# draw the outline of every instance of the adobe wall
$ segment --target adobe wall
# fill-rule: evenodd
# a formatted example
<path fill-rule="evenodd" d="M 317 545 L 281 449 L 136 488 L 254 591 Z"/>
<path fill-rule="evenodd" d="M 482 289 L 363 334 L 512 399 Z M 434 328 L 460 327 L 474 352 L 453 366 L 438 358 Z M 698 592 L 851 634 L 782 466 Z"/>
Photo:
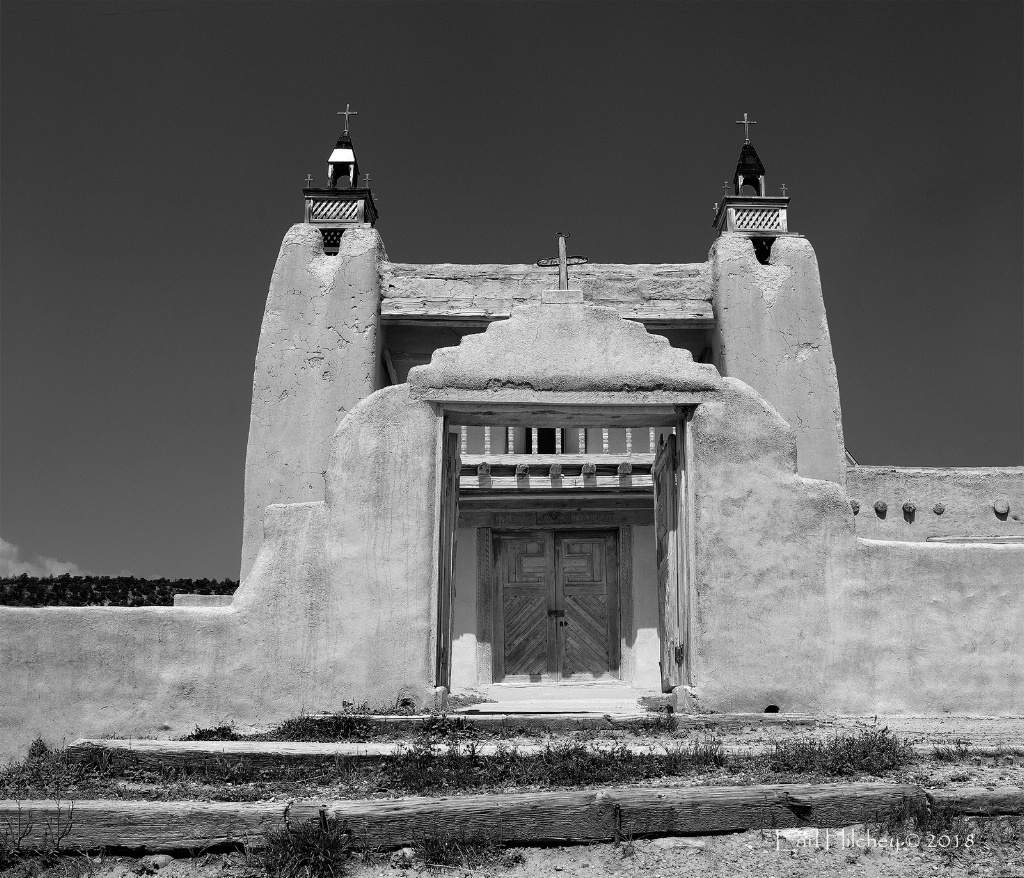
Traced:
<path fill-rule="evenodd" d="M 379 330 L 380 266 L 386 256 L 379 234 L 373 229 L 346 229 L 337 256 L 324 256 L 321 232 L 312 225 L 296 224 L 284 238 L 271 281 L 255 364 L 250 426 L 246 458 L 243 536 L 240 577 L 244 581 L 260 547 L 264 509 L 270 504 L 323 500 L 324 478 L 333 432 L 345 413 L 383 384 Z"/>
<path fill-rule="evenodd" d="M 272 506 L 267 510 L 265 546 L 249 579 L 238 589 L 229 608 L 167 607 L 0 608 L 0 760 L 24 756 L 28 743 L 38 735 L 53 745 L 83 737 L 183 735 L 198 725 L 210 727 L 224 722 L 263 723 L 328 705 L 335 685 L 330 670 L 317 661 L 325 638 L 327 621 L 318 611 L 328 587 L 323 552 L 326 519 L 324 503 Z"/>
<path fill-rule="evenodd" d="M 796 472 L 796 435 L 777 413 L 743 383 L 728 378 L 721 398 L 698 407 L 692 422 L 696 557 L 693 631 L 694 689 L 699 708 L 720 711 L 758 711 L 775 704 L 785 712 L 955 712 L 989 714 L 1024 713 L 1024 656 L 1018 646 L 1024 634 L 1024 545 L 882 542 L 860 539 L 846 493 L 836 483 L 801 478 Z"/>
<path fill-rule="evenodd" d="M 325 502 L 268 506 L 261 549 L 251 570 L 228 607 L 104 607 L 27 609 L 0 607 L 0 760 L 21 756 L 36 735 L 54 744 L 80 737 L 177 736 L 199 726 L 269 724 L 302 713 L 338 710 L 344 701 L 386 704 L 407 696 L 424 705 L 432 698 L 435 603 L 431 585 L 436 562 L 434 526 L 437 468 L 437 422 L 431 406 L 410 400 L 405 385 L 384 389 L 355 407 L 333 433 Z"/>
<path fill-rule="evenodd" d="M 1024 467 L 984 468 L 905 468 L 869 466 L 852 466 L 847 471 L 847 492 L 856 509 L 855 521 L 858 535 L 871 539 L 905 541 L 923 541 L 935 539 L 1024 537 Z M 1007 512 L 999 512 L 1001 500 L 1008 506 Z M 874 508 L 878 501 L 886 505 L 882 511 Z M 915 508 L 904 512 L 903 506 L 909 503 Z"/>
<path fill-rule="evenodd" d="M 716 328 L 712 335 L 713 359 L 723 376 L 736 377 L 757 390 L 795 430 L 800 475 L 845 484 L 846 466 L 838 381 L 826 317 L 816 256 L 809 242 L 801 236 L 785 236 L 775 239 L 768 266 L 757 262 L 750 239 L 737 234 L 724 234 L 716 240 L 709 254 Z"/>

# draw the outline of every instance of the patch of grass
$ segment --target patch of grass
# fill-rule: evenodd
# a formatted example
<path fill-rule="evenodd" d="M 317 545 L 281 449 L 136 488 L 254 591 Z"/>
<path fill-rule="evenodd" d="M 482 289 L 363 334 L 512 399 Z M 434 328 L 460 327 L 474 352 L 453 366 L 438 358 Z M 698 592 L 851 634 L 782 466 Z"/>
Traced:
<path fill-rule="evenodd" d="M 92 770 L 69 761 L 65 748 L 53 749 L 38 737 L 30 746 L 26 759 L 21 762 L 12 762 L 0 770 L 0 799 L 18 800 L 29 799 L 64 799 L 68 792 L 96 773 Z"/>
<path fill-rule="evenodd" d="M 287 820 L 284 827 L 267 833 L 266 842 L 258 856 L 269 878 L 340 878 L 346 874 L 347 864 L 352 855 L 352 834 L 334 818 L 327 815 L 325 810 L 321 808 L 318 820 L 293 825 Z"/>
<path fill-rule="evenodd" d="M 241 740 L 242 736 L 234 730 L 232 726 L 228 725 L 224 725 L 212 728 L 202 728 L 197 725 L 195 731 L 183 737 L 181 740 L 188 741 L 230 741 Z"/>
<path fill-rule="evenodd" d="M 918 800 L 905 800 L 900 806 L 875 825 L 876 832 L 909 849 L 919 849 L 935 854 L 949 865 L 954 860 L 982 850 L 999 854 L 998 859 L 1005 860 L 1011 858 L 1011 850 L 1024 854 L 1024 822 L 1019 818 L 994 817 L 990 818 L 968 817 L 954 809 L 934 807 L 929 802 Z"/>
<path fill-rule="evenodd" d="M 427 868 L 434 867 L 459 868 L 474 870 L 488 867 L 499 866 L 509 868 L 523 863 L 525 859 L 521 852 L 507 850 L 500 841 L 489 837 L 468 837 L 464 835 L 436 834 L 416 841 L 413 846 L 414 854 Z"/>
<path fill-rule="evenodd" d="M 858 774 L 878 775 L 904 766 L 914 758 L 913 747 L 884 728 L 879 730 L 871 729 L 822 740 L 811 738 L 789 740 L 776 742 L 772 751 L 758 759 L 767 770 L 778 773 L 817 774 L 832 776 L 848 776 Z"/>
<path fill-rule="evenodd" d="M 344 714 L 399 716 L 410 716 L 428 714 L 430 711 L 418 709 L 414 700 L 411 698 L 399 696 L 393 704 L 381 705 L 371 705 L 367 702 L 356 703 L 342 701 L 342 710 L 337 713 Z"/>
<path fill-rule="evenodd" d="M 545 746 L 541 752 L 532 754 L 500 746 L 495 754 L 484 756 L 479 753 L 475 741 L 461 747 L 442 750 L 429 741 L 420 739 L 381 767 L 384 785 L 388 788 L 419 794 L 431 794 L 487 788 L 528 787 L 570 787 L 619 782 L 633 782 L 644 779 L 678 775 L 721 767 L 726 763 L 720 741 L 713 739 L 670 750 L 666 753 L 637 753 L 620 744 L 601 750 L 590 749 L 582 742 L 573 740 Z"/>
<path fill-rule="evenodd" d="M 624 728 L 640 736 L 657 736 L 675 733 L 678 729 L 678 722 L 675 713 L 667 710 L 659 712 L 656 716 L 627 721 L 623 724 Z"/>
<path fill-rule="evenodd" d="M 340 713 L 327 716 L 302 716 L 286 720 L 270 732 L 260 736 L 261 740 L 282 741 L 327 742 L 358 740 L 367 740 L 374 736 L 374 724 L 361 715 Z"/>

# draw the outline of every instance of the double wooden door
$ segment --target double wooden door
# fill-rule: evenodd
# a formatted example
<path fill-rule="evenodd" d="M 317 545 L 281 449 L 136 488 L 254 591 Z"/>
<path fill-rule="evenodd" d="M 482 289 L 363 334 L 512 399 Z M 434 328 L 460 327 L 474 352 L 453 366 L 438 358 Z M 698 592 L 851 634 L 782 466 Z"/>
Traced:
<path fill-rule="evenodd" d="M 619 623 L 617 530 L 585 531 L 540 531 L 494 532 L 495 586 L 495 679 L 500 681 L 587 680 L 617 677 L 619 661 Z"/>

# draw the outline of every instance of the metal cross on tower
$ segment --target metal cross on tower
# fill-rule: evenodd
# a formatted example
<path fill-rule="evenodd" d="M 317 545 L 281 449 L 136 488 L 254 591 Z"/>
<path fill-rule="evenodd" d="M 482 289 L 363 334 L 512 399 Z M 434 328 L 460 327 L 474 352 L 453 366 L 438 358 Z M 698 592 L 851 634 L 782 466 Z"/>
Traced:
<path fill-rule="evenodd" d="M 722 188 L 725 195 L 728 197 L 730 184 L 726 181 L 723 181 Z"/>
<path fill-rule="evenodd" d="M 785 198 L 787 190 L 787 186 L 784 184 L 781 185 L 782 194 Z"/>
<path fill-rule="evenodd" d="M 364 188 L 369 188 L 370 186 L 370 182 L 371 178 L 369 174 L 368 173 L 363 175 L 364 177 Z"/>
<path fill-rule="evenodd" d="M 757 124 L 756 122 L 748 119 L 748 114 L 744 113 L 744 120 L 737 120 L 735 124 L 743 124 L 745 127 L 745 142 L 748 143 L 750 142 L 749 133 L 749 124 Z"/>
<path fill-rule="evenodd" d="M 559 256 L 555 258 L 545 258 L 537 261 L 537 265 L 543 267 L 549 267 L 557 265 L 559 269 L 558 290 L 568 290 L 568 265 L 588 263 L 587 257 L 567 256 L 565 240 L 570 237 L 569 233 L 557 232 L 556 236 L 559 242 Z"/>
<path fill-rule="evenodd" d="M 336 114 L 345 116 L 344 134 L 349 135 L 349 115 L 357 115 L 357 111 L 350 111 L 350 104 L 346 103 L 346 111 L 340 111 Z"/>

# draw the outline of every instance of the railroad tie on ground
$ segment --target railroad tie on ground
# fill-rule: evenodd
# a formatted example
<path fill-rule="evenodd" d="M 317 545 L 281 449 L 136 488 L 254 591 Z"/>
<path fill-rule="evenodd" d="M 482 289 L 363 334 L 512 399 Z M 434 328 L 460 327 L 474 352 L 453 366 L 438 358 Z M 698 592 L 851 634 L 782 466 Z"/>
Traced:
<path fill-rule="evenodd" d="M 397 757 L 411 748 L 411 742 L 286 742 L 246 741 L 186 741 L 111 739 L 79 739 L 67 748 L 68 759 L 79 764 L 97 764 L 109 760 L 117 765 L 126 762 L 142 767 L 190 769 L 242 762 L 253 768 L 269 769 L 278 766 L 316 765 L 340 759 L 377 760 Z M 676 744 L 611 742 L 605 741 L 583 742 L 583 746 L 595 751 L 627 750 L 635 754 L 665 755 L 677 748 L 684 751 L 700 741 L 681 739 Z M 485 757 L 514 750 L 521 755 L 536 755 L 544 752 L 547 745 L 485 742 L 457 744 L 454 748 L 466 752 L 472 747 L 477 756 Z M 723 744 L 720 749 L 724 755 L 736 757 L 753 757 L 772 753 L 774 744 Z M 1024 747 L 971 747 L 970 756 L 996 756 L 1006 753 L 1024 753 Z M 915 744 L 913 749 L 918 755 L 927 756 L 935 752 L 933 744 Z M 433 747 L 435 753 L 442 754 L 453 748 L 448 745 L 438 744 Z"/>
<path fill-rule="evenodd" d="M 56 833 L 67 830 L 60 843 L 64 849 L 135 848 L 152 852 L 198 850 L 221 844 L 259 844 L 263 833 L 282 826 L 286 815 L 293 822 L 317 819 L 321 808 L 348 828 L 357 847 L 386 849 L 406 846 L 429 835 L 452 833 L 491 837 L 510 845 L 556 842 L 607 841 L 631 836 L 692 835 L 763 828 L 838 827 L 879 820 L 904 804 L 922 803 L 983 815 L 1024 815 L 1024 788 L 1010 787 L 994 790 L 971 788 L 927 792 L 919 786 L 881 783 L 836 783 L 682 788 L 635 787 L 442 797 L 416 797 L 388 800 L 346 800 L 324 803 L 313 800 L 285 803 L 95 800 L 74 802 L 34 801 L 0 801 L 0 824 L 15 832 L 25 827 L 22 848 L 51 846 Z"/>

